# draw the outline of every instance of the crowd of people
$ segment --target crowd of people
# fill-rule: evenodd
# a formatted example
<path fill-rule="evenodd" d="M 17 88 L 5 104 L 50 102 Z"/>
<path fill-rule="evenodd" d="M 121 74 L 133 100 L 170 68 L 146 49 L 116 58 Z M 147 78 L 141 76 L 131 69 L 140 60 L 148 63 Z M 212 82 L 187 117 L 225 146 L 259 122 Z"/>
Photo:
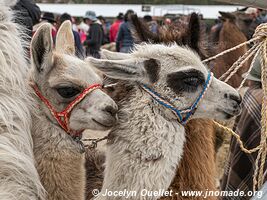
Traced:
<path fill-rule="evenodd" d="M 95 12 L 90 10 L 86 12 L 83 18 L 76 18 L 67 13 L 63 13 L 62 15 L 58 16 L 50 12 L 46 12 L 42 13 L 37 5 L 31 0 L 20 0 L 17 4 L 13 9 L 18 12 L 17 22 L 23 25 L 27 29 L 27 34 L 31 37 L 35 32 L 43 23 L 47 23 L 51 24 L 52 30 L 52 36 L 55 41 L 57 31 L 61 24 L 66 20 L 70 20 L 73 25 L 73 32 L 75 40 L 76 50 L 76 55 L 81 58 L 89 55 L 94 57 L 99 58 L 99 53 L 101 46 L 107 44 L 111 44 L 116 51 L 120 52 L 129 53 L 133 46 L 133 38 L 131 32 L 129 28 L 129 19 L 130 15 L 134 14 L 134 10 L 129 10 L 124 14 L 119 12 L 113 23 L 108 22 L 103 16 L 97 16 Z M 153 21 L 151 16 L 148 15 L 144 17 L 144 21 L 150 24 L 152 32 L 157 32 L 157 23 Z"/>
<path fill-rule="evenodd" d="M 73 31 L 75 39 L 76 51 L 76 55 L 82 58 L 89 55 L 94 57 L 99 58 L 99 53 L 101 46 L 109 44 L 109 48 L 115 51 L 127 53 L 132 49 L 134 43 L 129 26 L 129 19 L 130 15 L 134 14 L 134 10 L 129 10 L 124 14 L 119 12 L 113 23 L 107 20 L 102 16 L 97 16 L 95 12 L 90 10 L 85 13 L 84 17 L 80 18 L 76 18 L 67 13 L 65 13 L 59 16 L 49 12 L 45 12 L 41 14 L 39 7 L 31 0 L 20 0 L 13 9 L 19 11 L 18 22 L 22 24 L 27 28 L 29 36 L 36 31 L 39 26 L 46 22 L 50 23 L 52 27 L 52 35 L 55 40 L 57 30 L 63 21 L 70 20 L 73 24 Z M 252 20 L 256 26 L 261 23 L 267 22 L 267 18 L 266 11 L 254 8 L 248 8 L 243 12 L 249 17 L 248 19 Z M 157 21 L 153 20 L 152 16 L 148 15 L 143 17 L 143 21 L 148 24 L 149 29 L 156 34 L 159 26 Z M 215 32 L 220 30 L 222 26 L 222 21 L 216 18 L 215 23 L 211 28 L 211 32 Z M 172 21 L 169 17 L 164 19 L 160 19 L 164 22 L 161 24 L 168 24 L 175 23 L 177 18 Z M 255 28 L 254 26 L 250 32 L 250 38 L 253 35 Z M 248 24 L 252 22 L 244 22 Z M 178 18 L 178 21 L 182 19 Z"/>

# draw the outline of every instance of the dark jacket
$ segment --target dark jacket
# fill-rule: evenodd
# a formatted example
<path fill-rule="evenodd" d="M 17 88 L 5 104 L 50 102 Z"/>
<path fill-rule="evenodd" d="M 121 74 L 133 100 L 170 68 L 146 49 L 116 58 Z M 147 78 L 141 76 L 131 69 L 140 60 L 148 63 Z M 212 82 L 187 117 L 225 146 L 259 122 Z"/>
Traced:
<path fill-rule="evenodd" d="M 86 47 L 86 55 L 90 55 L 94 57 L 99 58 L 100 57 L 99 53 L 101 45 L 103 44 L 104 34 L 103 29 L 101 25 L 95 22 L 96 23 L 91 24 L 90 27 L 88 35 L 86 40 L 84 43 L 84 44 Z"/>
<path fill-rule="evenodd" d="M 127 22 L 123 22 L 120 26 L 118 34 L 116 40 L 116 49 L 119 53 L 120 49 L 120 48 L 125 47 L 133 47 L 134 42 L 131 32 L 129 28 L 129 23 Z"/>
<path fill-rule="evenodd" d="M 76 56 L 82 59 L 84 58 L 84 54 L 83 45 L 82 47 L 80 36 L 78 32 L 77 31 L 73 31 L 74 38 L 75 42 L 75 52 Z"/>
<path fill-rule="evenodd" d="M 27 34 L 30 38 L 32 35 L 32 29 L 35 24 L 39 23 L 40 18 L 41 16 L 41 12 L 39 7 L 31 0 L 19 0 L 15 6 L 14 5 L 13 9 L 15 12 L 15 22 L 21 25 L 27 29 Z"/>

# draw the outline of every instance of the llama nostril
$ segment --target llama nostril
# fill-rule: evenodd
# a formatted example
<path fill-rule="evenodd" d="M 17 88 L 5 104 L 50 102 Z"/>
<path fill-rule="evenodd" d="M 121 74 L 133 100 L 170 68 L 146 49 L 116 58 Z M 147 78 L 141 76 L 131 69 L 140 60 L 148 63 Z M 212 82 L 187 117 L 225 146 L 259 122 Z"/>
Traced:
<path fill-rule="evenodd" d="M 235 101 L 239 104 L 241 104 L 242 100 L 242 99 L 241 95 L 226 94 L 225 94 L 225 97 Z"/>
<path fill-rule="evenodd" d="M 110 116 L 115 116 L 118 110 L 117 107 L 114 107 L 109 105 L 105 107 L 104 110 L 104 111 L 109 113 L 112 115 Z"/>

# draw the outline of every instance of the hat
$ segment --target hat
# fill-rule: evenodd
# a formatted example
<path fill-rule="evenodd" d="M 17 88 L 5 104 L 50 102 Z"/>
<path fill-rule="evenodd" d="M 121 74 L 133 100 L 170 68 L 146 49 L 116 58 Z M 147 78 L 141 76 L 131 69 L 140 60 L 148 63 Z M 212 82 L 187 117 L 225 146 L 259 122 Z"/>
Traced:
<path fill-rule="evenodd" d="M 250 7 L 246 9 L 248 10 L 245 11 L 245 14 L 257 14 L 258 10 L 259 9 L 255 8 Z"/>
<path fill-rule="evenodd" d="M 248 75 L 247 79 L 250 80 L 254 81 L 261 82 L 261 71 L 260 56 L 258 55 L 250 72 Z M 241 76 L 244 78 L 245 77 L 247 73 L 245 73 Z"/>
<path fill-rule="evenodd" d="M 120 12 L 117 17 L 117 19 L 122 20 L 123 20 L 124 16 L 124 14 Z"/>
<path fill-rule="evenodd" d="M 96 13 L 93 11 L 87 11 L 84 18 L 87 19 L 91 19 L 89 20 L 96 21 L 97 20 Z"/>
<path fill-rule="evenodd" d="M 49 12 L 44 12 L 42 18 L 40 19 L 47 20 L 49 22 L 55 22 L 55 18 L 53 13 Z"/>

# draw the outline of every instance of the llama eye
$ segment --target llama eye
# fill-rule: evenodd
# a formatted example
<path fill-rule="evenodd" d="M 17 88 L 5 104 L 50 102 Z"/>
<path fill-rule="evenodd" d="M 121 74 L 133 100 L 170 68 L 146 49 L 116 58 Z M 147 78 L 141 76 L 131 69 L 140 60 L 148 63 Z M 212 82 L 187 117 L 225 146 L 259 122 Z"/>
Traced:
<path fill-rule="evenodd" d="M 194 77 L 191 77 L 183 79 L 183 82 L 187 85 L 189 86 L 196 87 L 200 84 L 200 80 L 198 78 Z"/>
<path fill-rule="evenodd" d="M 182 92 L 195 92 L 198 88 L 198 86 L 202 85 L 205 81 L 204 76 L 200 71 L 196 70 L 190 70 L 188 71 L 181 71 L 168 74 L 167 79 L 167 86 L 173 90 L 174 92 L 178 94 Z"/>
<path fill-rule="evenodd" d="M 63 87 L 55 89 L 57 90 L 58 94 L 64 98 L 71 98 L 75 96 L 80 93 L 80 89 L 73 87 Z"/>

